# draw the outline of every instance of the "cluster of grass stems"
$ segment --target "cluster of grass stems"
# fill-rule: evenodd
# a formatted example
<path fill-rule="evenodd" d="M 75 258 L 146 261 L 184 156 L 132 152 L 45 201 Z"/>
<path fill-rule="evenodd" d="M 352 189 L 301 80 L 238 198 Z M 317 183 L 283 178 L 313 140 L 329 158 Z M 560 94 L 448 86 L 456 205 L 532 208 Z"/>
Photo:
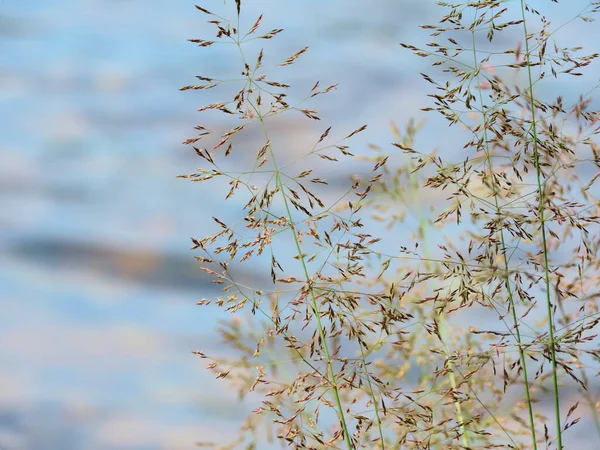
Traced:
<path fill-rule="evenodd" d="M 366 129 L 366 124 L 340 132 L 321 125 L 319 114 L 306 104 L 337 87 L 317 84 L 303 96 L 296 95 L 288 84 L 269 79 L 268 68 L 292 65 L 308 48 L 303 48 L 277 64 L 269 64 L 260 43 L 280 37 L 281 28 L 263 31 L 263 17 L 246 18 L 240 1 L 196 7 L 217 31 L 213 40 L 189 39 L 200 46 L 232 49 L 240 68 L 233 79 L 198 76 L 200 83 L 181 90 L 232 92 L 227 101 L 205 105 L 199 110 L 225 114 L 226 131 L 217 133 L 199 125 L 197 135 L 187 140 L 205 165 L 183 177 L 195 182 L 212 182 L 212 192 L 239 206 L 240 214 L 229 220 L 214 217 L 215 233 L 191 240 L 201 267 L 224 292 L 219 298 L 203 298 L 198 304 L 219 306 L 232 315 L 218 329 L 230 353 L 196 351 L 218 378 L 225 378 L 255 407 L 232 442 L 198 442 L 199 447 L 262 449 L 277 441 L 296 449 L 391 449 L 564 448 L 581 418 L 587 425 L 581 430 L 600 443 L 599 399 L 594 384 L 600 358 L 598 347 L 599 203 L 595 195 L 600 169 L 598 112 L 590 110 L 592 90 L 571 101 L 545 87 L 556 78 L 570 77 L 573 84 L 599 54 L 585 54 L 582 48 L 563 48 L 555 40 L 556 32 L 566 26 L 584 26 L 600 8 L 599 2 L 587 2 L 566 22 L 555 26 L 523 0 L 437 3 L 443 14 L 437 25 L 422 25 L 433 39 L 424 46 L 402 43 L 400 47 L 432 62 L 430 73 L 421 75 L 431 85 L 430 105 L 421 109 L 438 113 L 466 138 L 463 146 L 425 152 L 414 143 L 422 124 L 411 121 L 402 130 L 392 122 L 393 143 L 360 153 L 348 146 L 352 137 Z M 315 143 L 301 155 L 290 151 L 297 144 L 280 137 L 271 119 L 283 114 L 315 124 Z M 358 161 L 364 169 L 350 177 L 345 192 L 327 182 L 329 173 L 344 173 L 344 161 Z M 495 43 L 513 42 L 509 49 Z"/>

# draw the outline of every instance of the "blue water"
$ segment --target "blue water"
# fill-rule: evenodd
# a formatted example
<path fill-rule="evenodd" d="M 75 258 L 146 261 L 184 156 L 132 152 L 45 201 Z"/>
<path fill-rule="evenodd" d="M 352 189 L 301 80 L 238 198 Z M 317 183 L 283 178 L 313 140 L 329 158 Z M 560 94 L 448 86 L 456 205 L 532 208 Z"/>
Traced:
<path fill-rule="evenodd" d="M 195 109 L 212 101 L 211 94 L 181 93 L 177 88 L 194 82 L 194 75 L 236 74 L 238 61 L 215 50 L 200 50 L 185 40 L 212 35 L 191 1 L 126 0 L 0 0 L 0 221 L 0 449 L 188 449 L 198 440 L 220 440 L 245 417 L 234 394 L 205 371 L 203 363 L 190 353 L 195 348 L 219 351 L 213 332 L 219 311 L 195 306 L 196 300 L 218 294 L 191 258 L 189 237 L 208 235 L 211 215 L 235 220 L 241 200 L 227 201 L 175 176 L 194 171 L 198 160 L 190 149 L 180 144 L 203 119 Z M 379 0 L 365 11 L 365 3 L 356 0 L 244 1 L 249 23 L 265 11 L 265 28 L 287 28 L 279 38 L 266 42 L 269 56 L 279 62 L 306 44 L 311 47 L 285 79 L 310 88 L 316 79 L 324 85 L 340 82 L 330 101 L 318 101 L 316 105 L 328 122 L 345 131 L 369 122 L 369 132 L 354 141 L 359 148 L 368 142 L 386 144 L 392 140 L 387 127 L 390 119 L 402 124 L 426 104 L 425 85 L 418 76 L 425 63 L 401 51 L 398 42 L 421 39 L 417 24 L 434 21 L 432 2 L 415 0 Z M 281 124 L 283 132 L 299 137 L 304 130 L 292 121 Z M 427 150 L 440 144 L 431 130 L 420 141 Z M 270 276 L 255 266 L 246 275 L 255 279 Z M 331 175 L 342 187 L 346 174 Z M 205 2 L 208 8 L 219 8 L 222 2 Z"/>

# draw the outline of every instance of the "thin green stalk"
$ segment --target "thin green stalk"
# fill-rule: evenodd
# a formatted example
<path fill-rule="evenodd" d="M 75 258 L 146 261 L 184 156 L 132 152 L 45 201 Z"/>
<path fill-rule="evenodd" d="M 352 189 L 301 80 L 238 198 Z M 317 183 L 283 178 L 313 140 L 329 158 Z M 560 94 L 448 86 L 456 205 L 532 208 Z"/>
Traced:
<path fill-rule="evenodd" d="M 378 402 L 375 396 L 370 376 L 367 369 L 366 359 L 363 347 L 359 344 L 361 352 L 361 356 L 363 368 L 364 368 L 368 386 L 369 388 L 369 395 L 374 406 L 376 419 L 377 419 L 377 425 L 381 442 L 381 449 L 385 450 L 385 443 L 382 426 L 380 415 Z"/>
<path fill-rule="evenodd" d="M 438 327 L 444 350 L 449 368 L 449 378 L 452 389 L 456 391 L 457 387 L 456 378 L 454 372 L 454 366 L 450 358 L 450 353 L 446 344 L 447 338 L 447 331 L 445 315 L 442 311 L 439 315 Z M 461 431 L 461 438 L 464 448 L 470 448 L 465 421 L 462 410 L 462 406 L 458 400 L 455 400 L 454 403 L 457 414 L 457 417 Z"/>
<path fill-rule="evenodd" d="M 563 450 L 560 410 L 557 367 L 555 345 L 552 305 L 550 294 L 551 290 L 549 272 L 548 251 L 546 235 L 545 216 L 545 196 L 540 167 L 538 141 L 537 133 L 536 110 L 533 92 L 533 83 L 531 69 L 528 34 L 526 22 L 525 3 L 521 0 L 521 9 L 525 39 L 525 54 L 529 86 L 529 98 L 532 117 L 532 127 L 534 154 L 534 160 L 536 171 L 537 184 L 539 193 L 539 201 L 538 206 L 540 218 L 543 248 L 544 268 L 546 295 L 550 352 L 551 356 L 554 399 L 554 405 L 558 445 L 558 450 Z"/>
<path fill-rule="evenodd" d="M 533 449 L 537 450 L 537 441 L 535 429 L 535 422 L 531 394 L 529 386 L 529 380 L 527 367 L 516 310 L 513 291 L 508 277 L 509 269 L 507 254 L 507 249 L 504 232 L 504 228 L 500 227 L 501 250 L 504 262 L 505 282 L 511 313 L 513 319 L 515 334 L 514 334 L 518 349 L 520 362 L 523 373 L 523 377 L 526 401 L 528 409 L 528 413 Z M 495 186 L 493 174 L 493 165 L 492 165 L 486 126 L 488 120 L 483 98 L 482 90 L 478 89 L 479 99 L 481 106 L 481 112 L 484 125 L 483 130 L 484 149 L 491 179 L 491 185 Z M 474 29 L 471 34 L 472 40 L 474 64 L 475 70 L 478 70 L 478 65 L 475 35 Z M 500 218 L 501 213 L 501 209 L 498 201 L 498 197 L 495 192 L 494 198 L 496 213 Z M 476 77 L 479 82 L 479 70 Z"/>
<path fill-rule="evenodd" d="M 372 382 L 371 377 L 368 372 L 366 360 L 366 355 L 364 349 L 359 341 L 359 346 L 361 354 L 361 362 L 365 372 L 365 375 L 368 386 L 368 394 L 370 398 L 373 403 L 381 445 L 381 449 L 385 450 L 385 443 L 379 407 L 378 401 L 375 395 Z M 355 324 L 358 328 L 357 318 L 351 310 L 352 319 L 353 317 Z M 341 283 L 337 283 L 341 291 L 343 291 L 343 287 Z"/>
<path fill-rule="evenodd" d="M 333 365 L 319 311 L 317 300 L 311 284 L 310 290 L 311 301 L 310 305 L 317 323 L 317 327 L 323 350 L 325 354 L 329 376 L 329 383 L 331 384 L 338 413 L 341 422 L 344 439 L 349 450 L 354 449 L 350 436 L 339 393 L 337 378 L 333 369 Z M 296 232 L 293 218 L 281 178 L 272 147 L 268 144 L 268 149 L 273 163 L 277 186 L 282 195 L 288 222 L 294 238 L 294 242 L 297 250 L 306 280 L 310 283 L 310 277 L 306 263 Z M 263 116 L 259 108 L 249 101 L 257 116 L 260 122 L 266 141 L 270 142 Z M 239 39 L 237 39 L 236 43 L 240 52 L 244 65 L 246 65 Z M 248 74 L 248 83 L 255 84 L 250 74 Z"/>
<path fill-rule="evenodd" d="M 456 378 L 454 372 L 454 366 L 450 359 L 450 354 L 446 343 L 448 339 L 445 315 L 442 310 L 439 315 L 439 336 L 442 342 L 443 348 L 447 359 L 447 363 L 449 367 L 449 380 L 453 391 L 455 392 L 457 388 Z M 468 436 L 461 404 L 457 399 L 454 403 L 461 432 L 461 439 L 462 443 L 465 448 L 470 448 Z M 426 237 L 425 234 L 425 221 L 420 207 L 419 209 L 420 234 L 424 242 L 423 248 L 426 259 L 426 265 L 430 261 Z"/>
<path fill-rule="evenodd" d="M 339 390 L 327 342 L 323 326 L 321 320 L 317 301 L 315 296 L 314 289 L 311 284 L 310 290 L 311 300 L 311 307 L 317 323 L 318 332 L 321 340 L 323 350 L 325 354 L 331 384 L 339 416 L 342 426 L 343 433 L 348 449 L 353 450 L 353 444 L 352 444 L 339 394 Z M 277 184 L 283 198 L 287 216 L 294 238 L 294 242 L 298 253 L 306 279 L 310 284 L 310 278 L 304 257 L 298 239 L 289 205 L 282 185 L 280 176 L 274 160 L 274 154 L 269 144 L 269 150 L 273 159 L 274 169 L 276 173 Z M 262 118 L 261 119 L 265 136 L 268 141 L 268 137 Z"/>

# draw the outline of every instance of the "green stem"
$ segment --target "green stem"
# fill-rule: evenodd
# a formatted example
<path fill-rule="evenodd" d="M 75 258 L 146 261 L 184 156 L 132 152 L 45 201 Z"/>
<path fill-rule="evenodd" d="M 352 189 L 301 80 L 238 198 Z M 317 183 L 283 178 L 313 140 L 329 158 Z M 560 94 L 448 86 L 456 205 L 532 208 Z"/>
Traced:
<path fill-rule="evenodd" d="M 454 365 L 450 358 L 450 353 L 446 344 L 447 338 L 448 340 L 445 314 L 440 311 L 438 327 L 449 369 L 449 373 L 448 375 L 453 392 L 456 392 L 457 386 L 456 378 L 454 372 Z M 455 399 L 454 403 L 457 414 L 457 418 L 461 432 L 461 438 L 464 448 L 470 448 L 466 427 L 461 405 L 459 401 Z"/>
<path fill-rule="evenodd" d="M 449 379 L 453 392 L 456 392 L 457 388 L 456 378 L 454 372 L 454 366 L 450 359 L 450 353 L 446 343 L 448 339 L 445 313 L 440 310 L 439 317 L 439 336 L 443 346 L 444 352 L 446 356 L 449 369 Z M 457 399 L 454 403 L 461 433 L 461 439 L 462 443 L 465 448 L 470 448 L 468 436 L 461 404 Z M 418 209 L 420 226 L 419 227 L 419 233 L 424 242 L 423 247 L 426 260 L 426 265 L 430 261 L 428 247 L 426 237 L 426 224 L 421 207 Z M 418 198 L 413 199 L 418 203 Z"/>
<path fill-rule="evenodd" d="M 523 374 L 524 387 L 526 400 L 528 408 L 528 413 L 533 449 L 537 450 L 537 440 L 536 436 L 534 415 L 531 394 L 529 386 L 529 379 L 524 350 L 522 344 L 520 329 L 516 311 L 513 291 L 508 277 L 509 271 L 509 267 L 507 255 L 507 248 L 503 225 L 500 228 L 500 237 L 501 251 L 504 263 L 505 287 L 507 290 L 508 298 L 515 331 L 514 336 L 518 345 L 519 358 Z M 479 89 L 479 99 L 481 106 L 481 112 L 484 126 L 483 130 L 484 149 L 485 153 L 491 180 L 490 181 L 492 187 L 495 186 L 494 178 L 486 126 L 488 120 L 481 89 Z M 477 72 L 477 79 L 479 82 L 479 64 L 477 58 L 475 34 L 472 30 L 472 39 L 474 63 L 474 67 Z M 498 200 L 498 196 L 495 192 L 494 197 L 495 208 L 497 216 L 500 217 L 501 213 L 501 208 Z"/>
<path fill-rule="evenodd" d="M 523 22 L 523 28 L 525 36 L 525 54 L 529 86 L 529 98 L 532 117 L 532 127 L 534 154 L 534 160 L 536 171 L 537 185 L 539 193 L 539 201 L 538 206 L 540 218 L 543 248 L 544 270 L 548 324 L 548 329 L 550 341 L 550 352 L 552 367 L 552 372 L 554 399 L 554 405 L 558 445 L 558 450 L 563 450 L 560 410 L 558 380 L 556 356 L 552 307 L 550 288 L 550 283 L 547 238 L 546 240 L 545 196 L 540 166 L 540 160 L 537 133 L 536 111 L 533 93 L 533 85 L 530 60 L 529 43 L 526 21 L 525 8 L 525 2 L 521 0 L 521 10 Z"/>
<path fill-rule="evenodd" d="M 339 394 L 339 390 L 335 373 L 333 369 L 332 359 L 329 351 L 324 328 L 322 324 L 317 301 L 304 257 L 299 243 L 287 197 L 283 189 L 279 172 L 275 164 L 274 154 L 269 144 L 269 150 L 273 159 L 274 169 L 276 173 L 277 184 L 282 195 L 291 231 L 294 237 L 294 241 L 302 266 L 306 279 L 310 284 L 311 307 L 317 323 L 317 327 L 323 350 L 325 354 L 330 379 L 329 381 L 332 387 L 345 441 L 349 450 L 353 450 L 353 444 L 352 444 Z M 262 120 L 261 120 L 266 139 L 269 140 Z"/>
<path fill-rule="evenodd" d="M 273 164 L 276 180 L 276 184 L 282 196 L 290 229 L 293 235 L 295 244 L 307 282 L 311 284 L 309 291 L 310 293 L 310 306 L 317 323 L 318 332 L 321 342 L 322 348 L 325 354 L 329 376 L 329 382 L 332 388 L 339 418 L 342 426 L 342 431 L 348 450 L 355 449 L 352 443 L 340 398 L 337 378 L 333 369 L 333 365 L 327 342 L 324 328 L 321 319 L 317 301 L 311 281 L 305 259 L 299 243 L 295 227 L 292 213 L 290 209 L 287 197 L 283 188 L 283 184 L 281 180 L 280 172 L 276 163 L 274 152 L 270 144 L 268 148 Z M 260 122 L 266 141 L 270 142 L 263 116 L 259 109 L 248 98 L 248 102 L 254 110 Z M 236 42 L 245 66 L 246 62 L 238 39 Z M 254 81 L 249 73 L 248 76 L 248 82 L 252 85 Z"/>
<path fill-rule="evenodd" d="M 371 376 L 369 375 L 366 362 L 366 358 L 363 347 L 359 342 L 359 346 L 361 351 L 362 364 L 364 369 L 367 382 L 369 389 L 369 395 L 374 406 L 378 429 L 381 442 L 381 449 L 385 450 L 385 443 L 382 426 L 380 415 L 378 402 L 374 392 L 371 380 Z"/>

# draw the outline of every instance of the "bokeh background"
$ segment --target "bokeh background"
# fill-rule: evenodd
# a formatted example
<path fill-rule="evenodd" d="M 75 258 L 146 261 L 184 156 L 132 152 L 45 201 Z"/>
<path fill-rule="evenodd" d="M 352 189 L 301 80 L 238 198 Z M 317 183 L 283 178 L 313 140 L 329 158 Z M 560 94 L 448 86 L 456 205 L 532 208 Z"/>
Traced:
<path fill-rule="evenodd" d="M 210 215 L 238 214 L 224 196 L 175 177 L 195 170 L 198 160 L 192 149 L 179 143 L 194 134 L 192 127 L 204 122 L 195 109 L 207 102 L 202 93 L 178 92 L 179 87 L 195 83 L 194 75 L 237 74 L 239 61 L 213 50 L 204 51 L 185 41 L 189 38 L 210 38 L 213 32 L 190 0 L 0 0 L 0 367 L 0 449 L 189 449 L 199 440 L 221 440 L 239 426 L 251 404 L 240 404 L 225 383 L 215 381 L 191 350 L 219 351 L 214 331 L 219 311 L 195 307 L 196 300 L 217 294 L 189 253 L 190 236 L 206 236 Z M 337 82 L 341 85 L 319 108 L 324 122 L 348 131 L 368 122 L 369 131 L 353 142 L 355 146 L 390 143 L 389 120 L 402 124 L 410 117 L 424 117 L 419 108 L 428 104 L 425 95 L 429 86 L 418 76 L 429 64 L 400 49 L 399 41 L 425 42 L 417 24 L 434 22 L 439 15 L 432 0 L 267 0 L 242 2 L 250 21 L 265 12 L 264 29 L 285 28 L 285 32 L 265 45 L 270 56 L 279 61 L 307 45 L 311 48 L 288 73 L 286 80 L 311 85 L 318 79 L 325 85 Z M 442 144 L 450 148 L 452 133 L 439 143 L 441 122 L 430 116 L 419 143 L 425 151 Z M 294 117 L 277 125 L 294 137 L 298 148 L 302 148 L 306 120 Z M 580 35 L 567 28 L 563 36 L 584 45 L 593 43 L 599 33 Z M 542 1 L 558 18 L 574 13 L 569 1 L 557 6 Z M 578 94 L 583 83 L 598 82 L 593 76 L 567 88 Z M 219 8 L 224 2 L 207 0 L 202 5 Z"/>

